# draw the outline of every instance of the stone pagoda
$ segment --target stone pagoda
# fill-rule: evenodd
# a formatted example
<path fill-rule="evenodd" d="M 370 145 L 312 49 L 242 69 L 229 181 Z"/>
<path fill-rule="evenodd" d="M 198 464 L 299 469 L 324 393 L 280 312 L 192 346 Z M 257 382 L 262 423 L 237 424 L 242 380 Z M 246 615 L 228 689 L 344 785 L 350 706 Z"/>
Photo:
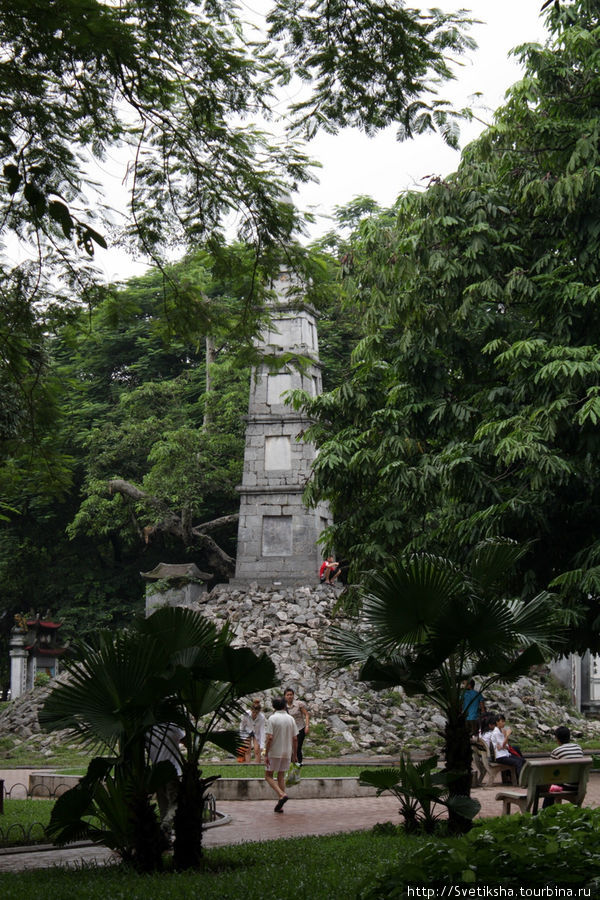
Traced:
<path fill-rule="evenodd" d="M 242 483 L 238 488 L 240 495 L 240 508 L 235 584 L 240 585 L 256 582 L 261 585 L 309 585 L 318 582 L 318 570 L 321 554 L 317 544 L 318 536 L 331 521 L 328 505 L 322 503 L 315 509 L 308 509 L 301 498 L 316 454 L 315 448 L 300 437 L 311 421 L 285 403 L 285 392 L 301 388 L 314 397 L 322 392 L 322 383 L 319 359 L 315 310 L 305 302 L 300 285 L 286 272 L 282 272 L 273 284 L 272 317 L 271 324 L 258 342 L 259 348 L 272 359 L 289 352 L 302 357 L 306 364 L 301 367 L 283 363 L 278 370 L 265 362 L 252 370 Z"/>

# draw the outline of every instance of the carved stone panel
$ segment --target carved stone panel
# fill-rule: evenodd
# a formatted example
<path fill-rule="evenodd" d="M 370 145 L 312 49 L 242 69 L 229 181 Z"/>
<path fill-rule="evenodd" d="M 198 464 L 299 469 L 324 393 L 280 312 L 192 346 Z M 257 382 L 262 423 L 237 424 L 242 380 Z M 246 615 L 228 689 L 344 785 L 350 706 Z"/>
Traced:
<path fill-rule="evenodd" d="M 265 437 L 265 470 L 285 470 L 291 468 L 291 448 L 290 437 L 286 435 L 270 436 Z"/>
<path fill-rule="evenodd" d="M 272 374 L 267 376 L 267 404 L 272 405 L 283 405 L 285 402 L 281 395 L 292 388 L 292 374 L 282 373 Z"/>
<path fill-rule="evenodd" d="M 262 556 L 291 556 L 293 551 L 292 542 L 292 516 L 264 516 L 262 522 Z"/>

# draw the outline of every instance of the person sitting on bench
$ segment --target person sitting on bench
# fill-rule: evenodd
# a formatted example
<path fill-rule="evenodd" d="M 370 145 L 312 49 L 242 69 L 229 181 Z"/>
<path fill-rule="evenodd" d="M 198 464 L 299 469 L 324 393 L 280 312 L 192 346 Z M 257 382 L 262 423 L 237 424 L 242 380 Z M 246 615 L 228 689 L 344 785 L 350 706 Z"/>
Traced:
<path fill-rule="evenodd" d="M 558 746 L 552 750 L 550 756 L 555 759 L 566 760 L 581 758 L 584 754 L 582 749 L 579 744 L 572 742 L 569 728 L 565 726 L 558 726 L 554 732 L 555 737 L 558 742 Z M 554 804 L 554 799 L 551 795 L 553 786 L 551 786 L 549 795 L 544 798 L 542 808 L 546 808 Z M 577 790 L 577 785 L 564 784 L 557 786 L 564 790 Z"/>
<path fill-rule="evenodd" d="M 512 729 L 505 726 L 505 718 L 503 714 L 497 714 L 495 722 L 495 727 L 492 733 L 490 742 L 493 748 L 496 761 L 506 765 L 514 767 L 518 778 L 525 761 L 523 757 L 515 753 L 511 753 L 509 742 L 509 738 L 512 733 Z"/>

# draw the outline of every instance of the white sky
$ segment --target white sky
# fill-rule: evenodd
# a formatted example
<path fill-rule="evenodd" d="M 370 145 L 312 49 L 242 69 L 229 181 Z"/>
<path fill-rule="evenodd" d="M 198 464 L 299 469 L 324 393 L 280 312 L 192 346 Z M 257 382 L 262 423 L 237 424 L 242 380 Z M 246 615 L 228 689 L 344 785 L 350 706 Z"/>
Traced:
<path fill-rule="evenodd" d="M 308 145 L 308 153 L 323 165 L 318 171 L 319 183 L 304 185 L 295 200 L 299 207 L 312 210 L 318 219 L 309 236 L 315 238 L 332 227 L 330 216 L 335 206 L 343 205 L 357 195 L 368 194 L 383 206 L 390 205 L 403 190 L 422 186 L 427 176 L 448 174 L 458 166 L 459 154 L 447 147 L 439 136 L 425 134 L 403 144 L 396 141 L 394 127 L 372 139 L 359 132 L 347 129 L 335 135 L 320 135 Z M 453 103 L 457 109 L 470 105 L 480 118 L 489 122 L 493 111 L 501 104 L 507 88 L 521 77 L 521 70 L 515 59 L 509 56 L 510 50 L 521 43 L 545 40 L 545 30 L 539 12 L 543 0 L 474 0 L 454 3 L 450 0 L 435 0 L 431 4 L 448 11 L 464 6 L 483 24 L 473 26 L 472 33 L 479 48 L 465 55 L 457 71 L 457 80 L 441 88 L 440 97 Z M 143 273 L 145 266 L 142 261 L 135 261 L 117 248 L 98 252 L 96 258 L 109 280 L 122 279 Z M 484 126 L 475 121 L 462 127 L 461 146 L 474 139 Z M 261 5 L 261 0 L 242 0 L 243 7 L 248 10 Z M 112 171 L 109 178 L 119 184 L 123 176 L 119 171 Z M 476 91 L 481 94 L 474 108 L 472 96 Z M 104 167 L 109 177 L 110 161 Z M 420 6 L 413 0 L 408 5 Z"/>

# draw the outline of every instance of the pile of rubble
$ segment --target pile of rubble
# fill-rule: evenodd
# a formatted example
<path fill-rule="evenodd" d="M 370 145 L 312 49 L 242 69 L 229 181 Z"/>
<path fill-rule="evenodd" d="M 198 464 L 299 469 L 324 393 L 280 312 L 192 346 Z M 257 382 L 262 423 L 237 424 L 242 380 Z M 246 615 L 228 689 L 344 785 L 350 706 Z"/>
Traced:
<path fill-rule="evenodd" d="M 13 757 L 15 750 L 26 748 L 28 752 L 35 753 L 50 760 L 54 755 L 54 749 L 57 744 L 64 745 L 66 741 L 71 740 L 63 730 L 49 734 L 41 731 L 38 720 L 38 713 L 52 687 L 66 676 L 60 676 L 44 686 L 36 687 L 10 703 L 0 713 L 0 760 Z"/>
<path fill-rule="evenodd" d="M 235 636 L 234 644 L 248 646 L 258 652 L 265 651 L 275 663 L 283 687 L 290 686 L 305 700 L 316 723 L 306 750 L 309 755 L 364 753 L 397 753 L 404 748 L 427 748 L 441 745 L 445 721 L 440 710 L 420 698 L 407 698 L 400 689 L 376 693 L 355 680 L 355 673 L 349 670 L 332 672 L 330 665 L 321 658 L 320 649 L 324 634 L 333 621 L 343 625 L 344 618 L 336 615 L 339 594 L 335 588 L 326 586 L 269 589 L 251 585 L 247 590 L 237 590 L 225 585 L 215 588 L 197 608 L 215 623 L 229 622 Z M 545 669 L 540 669 L 534 676 L 488 691 L 486 698 L 488 710 L 504 712 L 519 739 L 529 745 L 552 743 L 552 732 L 556 725 L 567 723 L 575 736 L 600 744 L 600 722 L 585 719 L 568 706 L 568 699 Z"/>
<path fill-rule="evenodd" d="M 311 734 L 306 746 L 307 756 L 326 756 L 362 753 L 397 754 L 404 749 L 427 749 L 441 746 L 445 721 L 439 709 L 420 698 L 407 698 L 400 689 L 376 693 L 355 680 L 355 673 L 349 670 L 333 671 L 321 655 L 323 636 L 334 620 L 343 623 L 344 619 L 336 614 L 339 596 L 337 588 L 326 586 L 267 589 L 253 585 L 244 590 L 222 585 L 205 595 L 195 607 L 219 626 L 229 622 L 236 646 L 247 646 L 257 652 L 266 652 L 274 662 L 283 688 L 290 686 L 304 699 L 311 712 Z M 533 674 L 507 686 L 498 686 L 486 693 L 487 710 L 503 711 L 513 729 L 516 742 L 532 746 L 550 745 L 553 741 L 552 730 L 559 724 L 569 724 L 574 737 L 600 747 L 600 722 L 583 718 L 568 703 L 568 698 L 544 667 Z M 0 715 L 0 756 L 8 754 L 4 738 L 28 745 L 50 759 L 57 741 L 64 743 L 65 733 L 41 734 L 36 714 L 51 687 L 45 686 L 36 689 L 11 703 Z M 263 698 L 266 711 L 270 712 L 269 696 Z"/>

